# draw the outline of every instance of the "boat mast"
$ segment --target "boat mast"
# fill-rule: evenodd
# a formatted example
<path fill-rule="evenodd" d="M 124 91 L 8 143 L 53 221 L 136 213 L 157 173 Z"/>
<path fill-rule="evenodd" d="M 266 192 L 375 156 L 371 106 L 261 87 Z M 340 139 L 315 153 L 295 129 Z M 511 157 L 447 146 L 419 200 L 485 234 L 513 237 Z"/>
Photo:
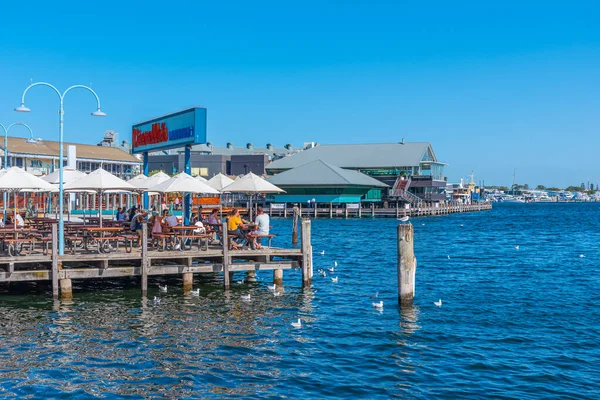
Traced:
<path fill-rule="evenodd" d="M 512 191 L 512 195 L 514 196 L 515 185 L 516 183 L 516 167 L 514 170 L 513 176 Z"/>

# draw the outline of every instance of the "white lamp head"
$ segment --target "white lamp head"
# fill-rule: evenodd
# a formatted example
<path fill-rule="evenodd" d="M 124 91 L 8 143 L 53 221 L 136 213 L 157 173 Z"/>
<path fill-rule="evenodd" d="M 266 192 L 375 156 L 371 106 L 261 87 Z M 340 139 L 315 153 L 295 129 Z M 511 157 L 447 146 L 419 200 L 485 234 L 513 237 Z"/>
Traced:
<path fill-rule="evenodd" d="M 21 106 L 18 107 L 14 109 L 14 111 L 19 112 L 28 112 L 32 111 L 23 104 L 25 103 L 22 103 Z"/>
<path fill-rule="evenodd" d="M 96 112 L 91 113 L 92 116 L 99 117 L 105 117 L 106 115 L 99 107 Z"/>

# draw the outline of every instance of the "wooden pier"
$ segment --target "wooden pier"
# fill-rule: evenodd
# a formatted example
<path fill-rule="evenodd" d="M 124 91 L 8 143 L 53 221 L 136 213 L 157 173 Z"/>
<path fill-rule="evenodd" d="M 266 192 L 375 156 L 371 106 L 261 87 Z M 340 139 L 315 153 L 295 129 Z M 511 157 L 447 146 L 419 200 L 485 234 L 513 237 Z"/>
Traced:
<path fill-rule="evenodd" d="M 377 217 L 392 218 L 399 218 L 407 215 L 412 217 L 435 216 L 469 212 L 478 212 L 492 209 L 492 203 L 483 203 L 451 205 L 444 205 L 437 203 L 423 204 L 422 206 L 406 208 L 399 202 L 387 207 L 377 207 L 373 204 L 369 207 L 356 208 L 342 207 L 338 207 L 331 204 L 327 207 L 295 207 L 302 217 L 317 218 L 373 218 Z M 295 211 L 291 208 L 273 208 L 272 205 L 269 209 L 269 215 L 279 217 L 293 217 Z"/>
<path fill-rule="evenodd" d="M 22 256 L 0 256 L 0 283 L 17 282 L 52 281 L 53 296 L 60 296 L 67 297 L 72 296 L 71 280 L 88 279 L 104 279 L 139 276 L 141 281 L 141 291 L 145 295 L 148 289 L 148 276 L 182 275 L 184 291 L 192 290 L 193 274 L 210 273 L 223 273 L 224 288 L 229 290 L 233 273 L 240 271 L 248 271 L 251 277 L 257 271 L 270 270 L 274 272 L 274 282 L 282 284 L 284 270 L 295 269 L 302 269 L 302 284 L 306 286 L 311 284 L 312 274 L 312 249 L 310 241 L 311 220 L 304 218 L 301 222 L 301 234 L 302 242 L 300 248 L 285 248 L 265 247 L 255 250 L 228 250 L 227 227 L 223 231 L 223 245 L 209 245 L 197 250 L 169 250 L 161 251 L 148 248 L 147 225 L 143 224 L 142 237 L 142 246 L 135 248 L 129 253 L 123 250 L 106 253 L 82 253 L 58 255 L 57 226 L 53 224 L 51 250 L 46 256 L 41 251 Z"/>

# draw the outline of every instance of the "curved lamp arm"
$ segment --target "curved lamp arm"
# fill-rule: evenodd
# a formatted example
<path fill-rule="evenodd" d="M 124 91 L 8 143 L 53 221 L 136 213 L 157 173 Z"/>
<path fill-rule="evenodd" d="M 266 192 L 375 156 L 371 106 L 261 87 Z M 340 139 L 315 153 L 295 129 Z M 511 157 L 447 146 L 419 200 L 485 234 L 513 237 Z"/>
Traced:
<path fill-rule="evenodd" d="M 83 85 L 73 85 L 65 90 L 61 97 L 61 101 L 64 100 L 65 95 L 71 90 L 74 89 L 78 88 L 85 89 L 92 93 L 95 97 L 97 102 L 97 111 L 93 113 L 92 112 L 92 116 L 105 116 L 107 115 L 103 112 L 101 110 L 100 100 L 98 96 L 94 90 L 87 86 Z"/>
<path fill-rule="evenodd" d="M 42 86 L 46 86 L 51 88 L 55 91 L 58 96 L 60 101 L 62 102 L 63 97 L 58 89 L 54 86 L 48 83 L 44 82 L 37 82 L 28 86 L 24 91 L 22 95 L 21 104 L 21 106 L 15 109 L 15 111 L 20 112 L 28 112 L 31 110 L 24 106 L 25 102 L 25 97 L 28 91 L 35 86 L 42 85 Z"/>

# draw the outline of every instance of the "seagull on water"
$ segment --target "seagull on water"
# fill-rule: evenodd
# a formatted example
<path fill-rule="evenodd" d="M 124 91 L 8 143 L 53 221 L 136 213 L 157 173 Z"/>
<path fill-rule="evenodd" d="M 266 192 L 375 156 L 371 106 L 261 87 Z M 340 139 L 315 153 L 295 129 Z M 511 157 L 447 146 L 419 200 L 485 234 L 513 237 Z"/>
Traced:
<path fill-rule="evenodd" d="M 162 292 L 167 292 L 168 288 L 167 285 L 163 286 L 162 287 L 159 283 L 158 288 L 159 286 L 159 291 Z"/>
<path fill-rule="evenodd" d="M 337 267 L 338 265 L 337 261 L 334 261 L 334 267 Z"/>
<path fill-rule="evenodd" d="M 580 254 L 579 257 L 580 258 L 585 258 L 585 255 L 584 254 Z"/>
<path fill-rule="evenodd" d="M 281 292 L 275 291 L 273 293 L 274 297 L 276 297 L 281 296 Z"/>
<path fill-rule="evenodd" d="M 460 224 L 461 227 L 464 227 L 464 224 Z"/>
<path fill-rule="evenodd" d="M 397 219 L 400 221 L 404 223 L 409 222 L 407 221 L 411 218 L 408 216 L 402 216 L 404 217 Z"/>
<path fill-rule="evenodd" d="M 519 244 L 518 246 L 517 244 L 515 247 L 515 251 L 516 249 L 518 251 L 520 248 Z"/>
<path fill-rule="evenodd" d="M 320 274 L 322 277 L 326 277 L 327 275 L 325 271 L 323 269 L 320 273 Z"/>
<path fill-rule="evenodd" d="M 332 278 L 331 279 L 333 283 L 337 283 L 338 282 L 338 278 L 337 276 Z"/>
<path fill-rule="evenodd" d="M 383 303 L 384 305 L 383 301 L 381 301 L 377 303 L 372 303 L 373 307 L 377 309 L 383 309 Z"/>
<path fill-rule="evenodd" d="M 272 291 L 275 291 L 277 286 L 278 285 L 274 284 L 272 285 L 268 285 L 267 288 Z"/>
<path fill-rule="evenodd" d="M 249 294 L 245 295 L 243 295 L 241 296 L 241 300 L 246 301 L 251 301 L 251 295 Z"/>
<path fill-rule="evenodd" d="M 155 296 L 153 300 L 154 304 L 159 304 L 161 300 L 161 299 Z"/>
<path fill-rule="evenodd" d="M 332 267 L 327 269 L 330 273 L 333 273 L 335 271 L 335 267 Z"/>
<path fill-rule="evenodd" d="M 200 290 L 198 287 L 197 289 L 189 291 L 191 292 L 189 293 L 193 296 L 199 296 Z"/>
<path fill-rule="evenodd" d="M 326 254 L 325 253 L 325 250 L 323 250 L 319 253 L 322 255 Z"/>
<path fill-rule="evenodd" d="M 451 258 L 448 254 L 447 258 L 450 259 Z"/>
<path fill-rule="evenodd" d="M 434 305 L 438 306 L 436 307 L 441 307 L 442 305 L 442 299 L 438 299 L 440 300 L 436 302 L 434 302 Z"/>
<path fill-rule="evenodd" d="M 293 322 L 291 323 L 292 327 L 297 328 L 301 328 L 302 326 L 302 324 L 301 319 L 298 319 L 297 322 Z"/>

